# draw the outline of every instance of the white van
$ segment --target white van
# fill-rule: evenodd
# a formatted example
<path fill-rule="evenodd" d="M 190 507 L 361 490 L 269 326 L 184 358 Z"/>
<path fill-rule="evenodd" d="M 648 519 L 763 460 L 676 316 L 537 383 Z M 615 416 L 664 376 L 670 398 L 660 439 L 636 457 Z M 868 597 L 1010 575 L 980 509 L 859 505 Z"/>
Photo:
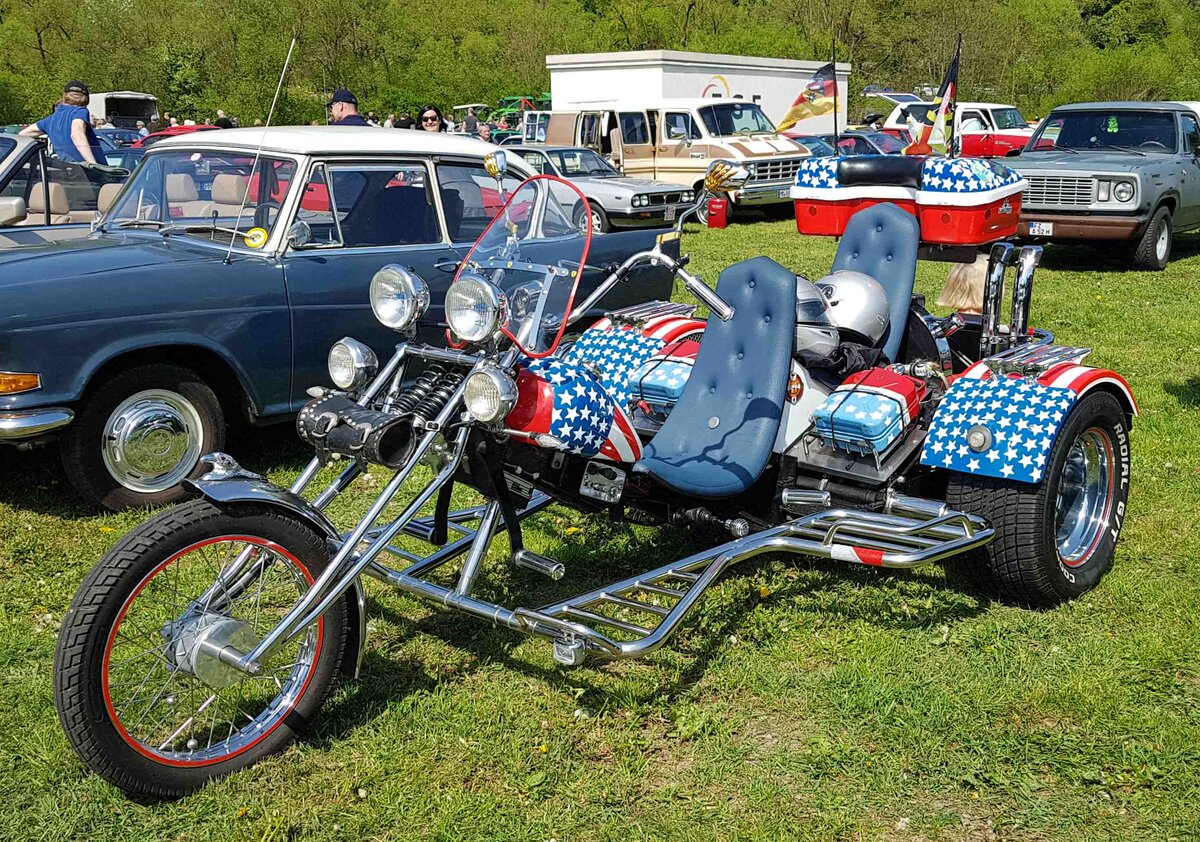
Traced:
<path fill-rule="evenodd" d="M 88 108 L 91 117 L 104 117 L 117 128 L 136 128 L 137 121 L 142 120 L 148 128 L 151 123 L 159 121 L 158 104 L 157 98 L 151 94 L 131 91 L 91 93 Z"/>

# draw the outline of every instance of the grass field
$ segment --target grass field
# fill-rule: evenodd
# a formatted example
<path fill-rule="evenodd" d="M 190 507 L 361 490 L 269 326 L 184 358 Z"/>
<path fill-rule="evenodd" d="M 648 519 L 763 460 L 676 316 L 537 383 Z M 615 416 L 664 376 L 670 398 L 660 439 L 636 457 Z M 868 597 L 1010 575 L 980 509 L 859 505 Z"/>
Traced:
<path fill-rule="evenodd" d="M 1049 249 L 1036 282 L 1033 317 L 1067 343 L 1094 346 L 1092 361 L 1126 374 L 1144 413 L 1134 426 L 1134 484 L 1115 568 L 1098 589 L 1074 604 L 1043 613 L 1005 607 L 973 592 L 953 566 L 892 575 L 825 562 L 765 557 L 736 568 L 711 592 L 668 649 L 644 661 L 566 669 L 554 664 L 546 643 L 435 610 L 369 583 L 370 646 L 361 679 L 335 690 L 308 741 L 179 803 L 140 807 L 83 769 L 59 729 L 51 693 L 54 638 L 75 588 L 98 557 L 140 519 L 136 514 L 100 516 L 83 509 L 69 493 L 53 452 L 0 455 L 0 839 L 493 839 L 514 840 L 947 839 L 1200 839 L 1200 553 L 1194 533 L 1200 500 L 1200 237 L 1180 238 L 1177 260 L 1162 274 L 1127 273 L 1104 249 Z M 687 551 L 686 534 L 613 525 L 557 507 L 530 522 L 533 547 L 563 559 L 570 573 L 560 584 L 495 564 L 483 594 L 509 603 L 544 604 L 565 588 L 584 590 Z M 688 234 L 684 244 L 709 282 L 729 262 L 762 253 L 816 278 L 830 266 L 832 242 L 796 236 L 791 222 L 777 220 Z M 245 437 L 233 450 L 247 465 L 286 485 L 308 457 L 284 429 Z M 917 286 L 934 298 L 947 269 L 923 263 Z M 340 516 L 368 501 L 371 491 L 360 481 Z"/>

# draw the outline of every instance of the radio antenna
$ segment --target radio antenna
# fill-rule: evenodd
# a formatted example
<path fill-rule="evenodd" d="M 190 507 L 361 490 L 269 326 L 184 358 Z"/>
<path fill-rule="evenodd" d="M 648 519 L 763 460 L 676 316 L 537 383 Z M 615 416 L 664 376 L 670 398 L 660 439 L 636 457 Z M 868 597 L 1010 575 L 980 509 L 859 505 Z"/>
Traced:
<path fill-rule="evenodd" d="M 238 216 L 234 226 L 234 230 L 240 230 L 240 222 L 245 210 L 251 181 L 257 169 L 265 141 L 266 133 L 271 125 L 275 109 L 283 86 L 297 40 L 294 35 L 290 43 L 288 51 L 265 123 L 263 127 L 253 161 L 246 188 L 243 194 Z M 231 257 L 237 235 L 231 235 L 229 247 L 224 261 L 225 265 L 231 263 Z M 261 191 L 264 180 L 260 175 L 259 187 Z"/>

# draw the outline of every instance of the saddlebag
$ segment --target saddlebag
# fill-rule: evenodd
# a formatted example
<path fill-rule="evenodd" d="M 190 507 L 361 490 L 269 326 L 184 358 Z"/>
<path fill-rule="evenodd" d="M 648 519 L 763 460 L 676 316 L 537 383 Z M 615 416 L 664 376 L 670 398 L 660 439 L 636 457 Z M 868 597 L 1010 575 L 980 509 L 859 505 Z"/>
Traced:
<path fill-rule="evenodd" d="M 650 413 L 666 416 L 679 400 L 691 374 L 699 348 L 699 342 L 693 339 L 683 339 L 666 345 L 636 370 L 630 379 L 634 403 Z"/>
<path fill-rule="evenodd" d="M 415 441 L 410 418 L 361 406 L 344 394 L 332 394 L 308 402 L 297 416 L 297 430 L 301 439 L 316 448 L 324 461 L 333 454 L 394 468 L 402 466 L 410 457 Z"/>
<path fill-rule="evenodd" d="M 923 381 L 882 368 L 873 368 L 850 376 L 821 403 L 812 414 L 816 432 L 825 445 L 860 455 L 883 455 L 900 441 L 915 422 L 927 387 Z"/>

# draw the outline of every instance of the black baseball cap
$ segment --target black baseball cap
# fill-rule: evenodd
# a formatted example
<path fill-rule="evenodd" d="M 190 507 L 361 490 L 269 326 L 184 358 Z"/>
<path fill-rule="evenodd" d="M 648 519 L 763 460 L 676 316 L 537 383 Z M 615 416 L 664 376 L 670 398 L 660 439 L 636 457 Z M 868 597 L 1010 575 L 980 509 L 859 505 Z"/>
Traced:
<path fill-rule="evenodd" d="M 89 89 L 83 82 L 76 80 L 71 80 L 64 88 L 64 93 L 75 92 L 81 93 L 85 95 L 90 95 Z"/>
<path fill-rule="evenodd" d="M 358 101 L 354 94 L 347 89 L 336 89 L 327 105 L 328 108 L 334 104 L 340 102 L 352 104 L 358 106 Z"/>

